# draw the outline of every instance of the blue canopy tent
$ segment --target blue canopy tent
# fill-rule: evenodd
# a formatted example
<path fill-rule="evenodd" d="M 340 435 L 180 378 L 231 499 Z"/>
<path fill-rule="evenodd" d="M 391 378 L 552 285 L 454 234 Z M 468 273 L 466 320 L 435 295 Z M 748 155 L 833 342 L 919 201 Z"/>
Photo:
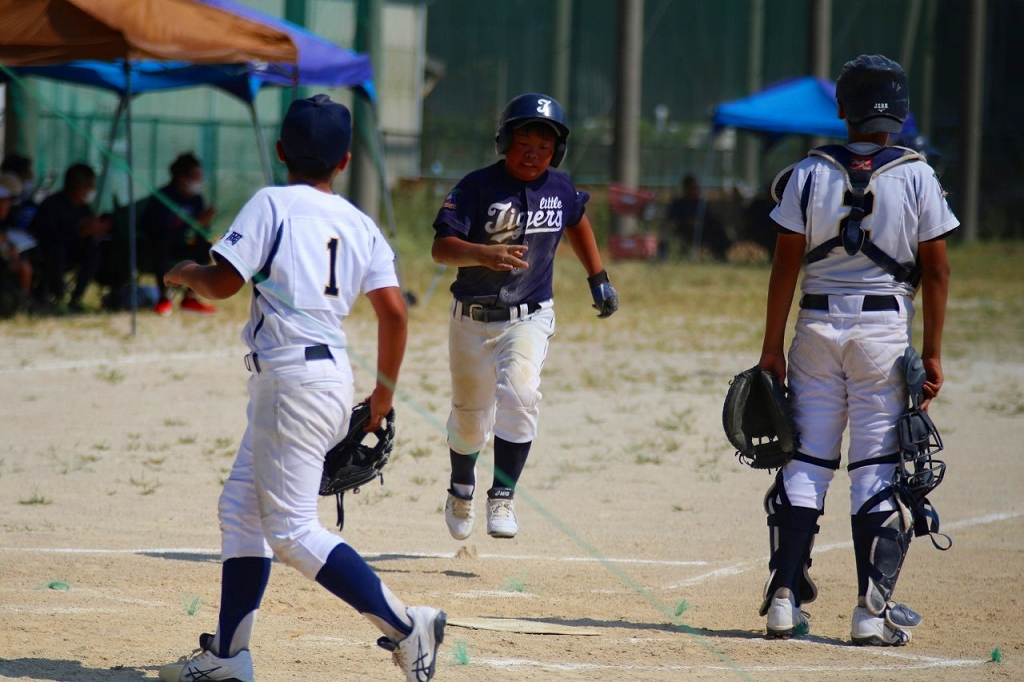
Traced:
<path fill-rule="evenodd" d="M 354 88 L 357 93 L 374 101 L 375 95 L 369 58 L 334 44 L 294 24 L 248 8 L 230 0 L 201 0 L 205 4 L 281 32 L 289 37 L 297 50 L 297 63 L 253 62 L 246 64 L 198 64 L 150 60 L 76 61 L 52 65 L 19 67 L 13 70 L 18 76 L 34 76 L 106 89 L 119 95 L 119 103 L 111 125 L 108 147 L 112 149 L 122 117 L 130 127 L 130 101 L 137 94 L 205 85 L 218 88 L 240 99 L 248 106 L 256 135 L 264 176 L 268 185 L 273 181 L 268 149 L 254 104 L 255 97 L 264 84 L 296 87 L 301 85 Z M 129 220 L 131 271 L 135 272 L 134 211 Z M 110 154 L 104 156 L 98 187 L 102 189 L 108 175 Z M 135 281 L 132 277 L 131 286 L 133 333 L 135 328 Z"/>
<path fill-rule="evenodd" d="M 747 97 L 718 105 L 714 110 L 713 123 L 716 132 L 726 127 L 731 127 L 779 136 L 786 134 L 797 134 L 839 138 L 845 138 L 847 134 L 845 121 L 837 117 L 837 105 L 835 97 L 835 83 L 811 76 L 780 81 Z M 917 134 L 912 115 L 907 120 L 901 134 Z"/>

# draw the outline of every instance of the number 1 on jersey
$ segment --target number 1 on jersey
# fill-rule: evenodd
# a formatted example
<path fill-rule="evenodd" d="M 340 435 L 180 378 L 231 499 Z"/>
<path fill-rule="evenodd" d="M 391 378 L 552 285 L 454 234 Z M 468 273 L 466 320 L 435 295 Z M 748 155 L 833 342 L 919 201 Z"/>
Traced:
<path fill-rule="evenodd" d="M 337 286 L 336 267 L 337 262 L 338 238 L 331 238 L 327 243 L 326 247 L 329 254 L 329 279 L 327 284 L 324 289 L 324 295 L 332 297 L 336 297 L 340 294 Z"/>

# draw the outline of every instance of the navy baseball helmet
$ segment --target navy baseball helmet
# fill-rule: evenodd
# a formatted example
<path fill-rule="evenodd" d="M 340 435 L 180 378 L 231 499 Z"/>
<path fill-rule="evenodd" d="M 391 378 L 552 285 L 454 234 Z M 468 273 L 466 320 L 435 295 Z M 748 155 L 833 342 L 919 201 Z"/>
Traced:
<path fill-rule="evenodd" d="M 561 105 L 553 98 L 547 95 L 538 93 L 526 93 L 513 98 L 505 107 L 499 120 L 495 140 L 495 149 L 498 156 L 506 154 L 511 143 L 512 133 L 518 127 L 535 121 L 549 124 L 555 130 L 557 141 L 551 165 L 556 168 L 564 158 L 566 152 L 569 130 L 565 113 Z"/>
<path fill-rule="evenodd" d="M 909 86 L 906 74 L 898 63 L 882 55 L 862 55 L 845 63 L 836 84 L 836 98 L 842 106 L 851 130 L 856 133 L 899 133 L 909 114 Z"/>

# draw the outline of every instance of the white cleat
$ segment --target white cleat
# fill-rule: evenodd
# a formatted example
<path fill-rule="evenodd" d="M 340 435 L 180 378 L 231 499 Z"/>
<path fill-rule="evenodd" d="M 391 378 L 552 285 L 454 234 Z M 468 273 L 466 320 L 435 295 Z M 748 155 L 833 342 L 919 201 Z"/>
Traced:
<path fill-rule="evenodd" d="M 445 520 L 452 537 L 457 540 L 464 540 L 471 534 L 474 526 L 474 513 L 472 497 L 464 498 L 449 489 L 445 510 Z"/>
<path fill-rule="evenodd" d="M 514 538 L 519 530 L 513 500 L 504 498 L 487 498 L 487 532 L 491 537 L 500 538 Z"/>
<path fill-rule="evenodd" d="M 159 679 L 163 682 L 203 682 L 207 681 L 228 682 L 254 682 L 253 664 L 250 651 L 244 649 L 231 658 L 220 658 L 206 648 L 212 641 L 213 635 L 204 634 L 200 639 L 200 649 L 196 650 L 190 658 L 180 660 L 176 663 L 163 666 L 159 672 Z"/>
<path fill-rule="evenodd" d="M 775 592 L 767 613 L 766 633 L 768 638 L 779 639 L 788 639 L 792 637 L 806 635 L 809 631 L 809 622 L 808 615 L 797 606 L 790 590 L 781 588 Z"/>
<path fill-rule="evenodd" d="M 912 637 L 909 628 L 920 622 L 920 616 L 912 611 L 908 613 L 917 619 L 915 623 L 911 626 L 912 618 L 905 623 L 898 624 L 892 621 L 890 614 L 890 608 L 886 607 L 885 616 L 876 616 L 870 613 L 865 607 L 857 606 L 854 610 L 852 618 L 851 638 L 853 643 L 860 646 L 903 646 L 909 643 Z M 901 619 L 902 613 L 891 614 Z M 905 609 L 902 605 L 895 605 Z"/>
<path fill-rule="evenodd" d="M 401 641 L 396 642 L 386 637 L 381 637 L 377 643 L 380 647 L 392 652 L 394 664 L 403 670 L 407 682 L 428 682 L 434 677 L 438 648 L 443 641 L 446 622 L 446 613 L 432 607 L 407 607 L 407 613 L 413 624 L 413 631 Z"/>

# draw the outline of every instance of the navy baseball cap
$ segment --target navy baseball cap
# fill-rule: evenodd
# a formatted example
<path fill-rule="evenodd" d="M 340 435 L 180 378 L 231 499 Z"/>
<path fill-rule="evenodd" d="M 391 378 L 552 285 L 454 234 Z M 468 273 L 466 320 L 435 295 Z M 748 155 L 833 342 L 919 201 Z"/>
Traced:
<path fill-rule="evenodd" d="M 328 169 L 337 166 L 349 151 L 352 137 L 352 118 L 349 109 L 342 104 L 332 101 L 327 94 L 319 94 L 309 98 L 296 100 L 291 103 L 281 123 L 280 138 L 285 157 L 291 162 L 320 162 Z"/>

